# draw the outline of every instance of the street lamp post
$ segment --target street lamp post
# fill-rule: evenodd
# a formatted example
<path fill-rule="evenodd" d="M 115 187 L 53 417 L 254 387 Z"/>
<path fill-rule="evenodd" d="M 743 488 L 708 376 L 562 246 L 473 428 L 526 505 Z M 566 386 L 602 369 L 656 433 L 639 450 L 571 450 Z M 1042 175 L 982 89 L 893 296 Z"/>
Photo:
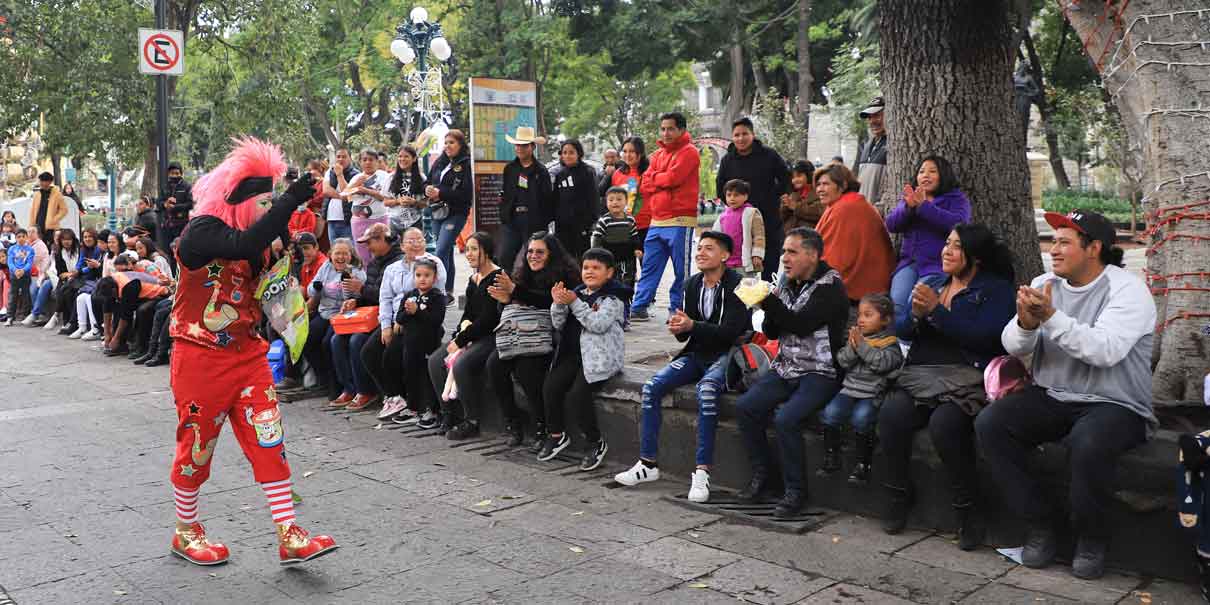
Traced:
<path fill-rule="evenodd" d="M 439 61 L 444 62 L 450 58 L 452 50 L 442 31 L 440 24 L 429 22 L 427 9 L 417 6 L 410 11 L 409 20 L 399 24 L 396 29 L 396 36 L 390 46 L 391 53 L 406 66 L 416 61 L 416 70 L 408 79 L 410 98 L 419 116 L 418 131 L 423 132 L 433 121 L 445 116 L 444 104 L 440 102 L 442 97 L 441 70 L 436 67 L 429 71 L 427 59 L 430 52 Z M 427 244 L 430 252 L 434 250 L 436 238 L 431 229 L 431 212 L 426 208 L 422 213 Z M 435 105 L 434 98 L 438 101 Z"/>

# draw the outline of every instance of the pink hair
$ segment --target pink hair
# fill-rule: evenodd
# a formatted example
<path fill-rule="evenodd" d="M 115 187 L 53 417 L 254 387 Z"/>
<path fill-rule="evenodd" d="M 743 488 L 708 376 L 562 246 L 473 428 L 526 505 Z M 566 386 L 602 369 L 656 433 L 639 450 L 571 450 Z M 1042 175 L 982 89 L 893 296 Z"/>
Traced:
<path fill-rule="evenodd" d="M 241 230 L 249 228 L 263 213 L 257 201 L 263 196 L 256 196 L 238 204 L 229 204 L 226 200 L 241 181 L 249 177 L 272 177 L 274 185 L 288 169 L 279 146 L 251 137 L 233 138 L 234 147 L 223 161 L 213 170 L 197 181 L 192 190 L 195 205 L 194 214 L 215 216 L 228 225 Z"/>

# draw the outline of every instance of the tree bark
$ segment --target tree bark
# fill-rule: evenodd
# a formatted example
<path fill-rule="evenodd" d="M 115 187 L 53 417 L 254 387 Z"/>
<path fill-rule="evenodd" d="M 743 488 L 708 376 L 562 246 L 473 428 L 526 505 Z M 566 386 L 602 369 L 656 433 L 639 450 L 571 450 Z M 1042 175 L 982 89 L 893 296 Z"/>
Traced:
<path fill-rule="evenodd" d="M 1157 407 L 1202 401 L 1203 378 L 1210 364 L 1210 276 L 1201 272 L 1210 266 L 1210 157 L 1205 152 L 1205 142 L 1210 139 L 1210 68 L 1205 65 L 1208 56 L 1198 42 L 1210 37 L 1201 0 L 1135 0 L 1129 3 L 1081 2 L 1079 11 L 1065 11 L 1067 18 L 1102 77 L 1103 83 L 1118 109 L 1133 150 L 1141 154 L 1143 205 L 1149 228 L 1145 236 L 1150 246 L 1146 270 L 1159 313 L 1153 357 L 1153 393 Z"/>
<path fill-rule="evenodd" d="M 725 131 L 729 131 L 730 125 L 741 113 L 745 104 L 745 93 L 744 89 L 745 77 L 745 66 L 743 56 L 743 47 L 739 39 L 742 33 L 737 21 L 735 34 L 736 38 L 729 50 L 731 72 L 730 77 L 728 98 L 721 124 Z"/>
<path fill-rule="evenodd" d="M 1041 122 L 1043 126 L 1049 157 L 1049 162 L 1057 184 L 1060 189 L 1066 190 L 1070 188 L 1070 180 L 1066 172 L 1058 146 L 1058 134 L 1051 119 L 1052 114 L 1045 86 L 1043 69 L 1030 33 L 1026 30 L 1024 37 L 1030 71 L 1041 91 L 1034 104 L 1038 109 Z"/>
<path fill-rule="evenodd" d="M 798 0 L 798 7 L 797 50 L 798 72 L 798 84 L 797 107 L 804 135 L 799 141 L 797 150 L 798 158 L 808 158 L 808 137 L 810 122 L 810 104 L 813 87 L 813 76 L 810 69 L 811 65 L 809 36 L 810 14 L 812 7 L 812 0 Z"/>
<path fill-rule="evenodd" d="M 962 0 L 920 0 L 916 2 L 880 2 L 881 58 L 889 148 L 887 174 L 883 176 L 881 204 L 887 208 L 894 207 L 903 183 L 909 182 L 919 160 L 928 153 L 943 156 L 952 162 L 963 190 L 971 200 L 973 220 L 993 227 L 1016 254 L 1017 281 L 1027 281 L 1043 271 L 1031 199 L 1025 137 L 1014 103 L 1013 73 L 1017 16 L 1006 0 L 973 3 Z"/>

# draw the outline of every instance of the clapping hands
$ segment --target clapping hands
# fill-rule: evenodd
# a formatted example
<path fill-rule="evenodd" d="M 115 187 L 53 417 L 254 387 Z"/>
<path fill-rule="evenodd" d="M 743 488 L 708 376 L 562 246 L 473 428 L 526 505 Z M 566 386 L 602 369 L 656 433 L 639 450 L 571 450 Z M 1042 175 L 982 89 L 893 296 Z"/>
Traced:
<path fill-rule="evenodd" d="M 551 293 L 552 298 L 556 304 L 569 305 L 576 300 L 577 296 L 573 291 L 567 289 L 562 281 L 561 281 L 552 286 Z"/>

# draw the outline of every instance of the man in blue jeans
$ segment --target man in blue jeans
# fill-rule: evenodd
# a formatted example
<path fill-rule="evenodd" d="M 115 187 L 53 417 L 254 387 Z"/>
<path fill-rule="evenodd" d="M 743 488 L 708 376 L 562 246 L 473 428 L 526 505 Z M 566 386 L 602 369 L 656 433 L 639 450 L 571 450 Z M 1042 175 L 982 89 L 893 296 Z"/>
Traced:
<path fill-rule="evenodd" d="M 733 250 L 733 241 L 726 233 L 706 230 L 699 239 L 696 252 L 696 262 L 700 273 L 690 278 L 686 286 L 687 299 L 684 310 L 675 312 L 669 319 L 669 330 L 680 342 L 688 342 L 677 357 L 648 381 L 642 391 L 640 460 L 630 469 L 615 476 L 617 482 L 626 486 L 657 480 L 659 476 L 657 458 L 662 398 L 677 387 L 696 383 L 699 407 L 696 464 L 688 497 L 691 502 L 706 502 L 709 497 L 709 468 L 712 462 L 717 421 L 717 399 L 726 389 L 725 371 L 730 348 L 743 333 L 751 329 L 751 313 L 733 292 L 742 279 L 740 274 L 724 265 Z"/>
<path fill-rule="evenodd" d="M 748 485 L 738 497 L 743 501 L 757 501 L 770 485 L 770 470 L 775 462 L 765 432 L 772 416 L 780 452 L 784 492 L 773 513 L 780 518 L 792 517 L 800 513 L 806 504 L 805 451 L 801 430 L 803 421 L 826 405 L 841 387 L 835 356 L 845 344 L 849 304 L 840 274 L 823 261 L 823 240 L 817 231 L 797 227 L 788 233 L 783 242 L 782 266 L 786 277 L 784 284 L 771 293 L 752 296 L 765 314 L 762 327 L 768 338 L 779 339 L 779 351 L 770 368 L 737 402 L 739 426 L 750 459 L 752 476 Z"/>
<path fill-rule="evenodd" d="M 659 149 L 650 156 L 648 169 L 643 173 L 639 188 L 643 198 L 652 210 L 652 221 L 645 240 L 641 276 L 632 307 L 631 319 L 639 322 L 649 320 L 648 306 L 653 302 L 666 265 L 671 259 L 675 276 L 670 292 L 669 316 L 682 307 L 684 281 L 689 272 L 689 254 L 697 222 L 700 156 L 688 132 L 685 117 L 678 112 L 661 115 Z"/>

